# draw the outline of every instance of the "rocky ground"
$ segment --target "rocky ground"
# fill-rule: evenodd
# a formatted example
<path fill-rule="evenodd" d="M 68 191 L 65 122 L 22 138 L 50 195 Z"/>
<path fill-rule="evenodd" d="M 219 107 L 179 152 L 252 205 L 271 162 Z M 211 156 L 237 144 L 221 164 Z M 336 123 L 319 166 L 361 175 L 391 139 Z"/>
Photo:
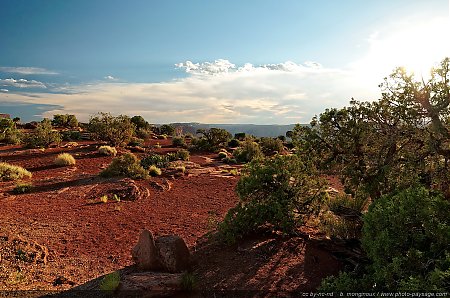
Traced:
<path fill-rule="evenodd" d="M 311 291 L 317 286 L 323 277 L 337 272 L 341 264 L 326 250 L 304 237 L 284 238 L 279 235 L 263 235 L 252 237 L 241 243 L 231 246 L 224 245 L 210 237 L 210 233 L 227 212 L 238 200 L 234 190 L 239 177 L 231 175 L 229 166 L 216 159 L 217 154 L 197 153 L 191 155 L 191 164 L 187 164 L 188 169 L 184 175 L 164 174 L 160 177 L 143 181 L 99 178 L 98 173 L 109 164 L 112 158 L 101 156 L 97 153 L 98 143 L 83 140 L 76 147 L 52 148 L 44 151 L 23 149 L 19 146 L 0 147 L 0 160 L 25 167 L 33 173 L 32 182 L 35 188 L 28 194 L 15 194 L 11 192 L 16 182 L 0 182 L 0 290 L 65 290 L 82 285 L 105 274 L 132 266 L 131 251 L 143 229 L 148 229 L 156 236 L 175 234 L 181 236 L 186 242 L 193 255 L 194 264 L 193 273 L 199 290 Z M 76 165 L 71 167 L 53 167 L 53 160 L 60 152 L 69 152 L 76 158 Z M 120 192 L 125 200 L 101 202 L 100 197 Z M 175 151 L 168 140 L 158 140 L 163 147 L 155 151 L 161 153 Z M 305 231 L 313 236 L 321 237 L 315 230 Z M 152 139 L 146 146 L 153 145 L 157 141 Z"/>

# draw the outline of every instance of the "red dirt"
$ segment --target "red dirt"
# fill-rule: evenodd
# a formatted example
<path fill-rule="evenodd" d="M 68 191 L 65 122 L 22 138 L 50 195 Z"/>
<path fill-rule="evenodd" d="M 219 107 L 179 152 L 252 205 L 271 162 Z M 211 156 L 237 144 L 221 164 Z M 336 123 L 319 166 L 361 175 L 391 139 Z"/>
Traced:
<path fill-rule="evenodd" d="M 200 277 L 200 288 L 205 289 L 233 289 L 296 290 L 311 290 L 317 286 L 323 276 L 336 273 L 339 264 L 331 255 L 300 238 L 280 239 L 273 236 L 264 236 L 246 241 L 238 247 L 206 242 L 204 237 L 238 200 L 234 190 L 238 177 L 217 174 L 220 163 L 214 159 L 217 155 L 200 153 L 192 155 L 190 160 L 212 170 L 208 172 L 178 177 L 153 178 L 147 181 L 136 181 L 136 185 L 146 193 L 140 200 L 115 202 L 111 199 L 106 203 L 100 203 L 97 194 L 110 192 L 115 186 L 115 180 L 98 177 L 98 173 L 110 163 L 112 157 L 103 157 L 96 153 L 97 143 L 84 141 L 76 148 L 52 148 L 44 151 L 22 149 L 18 146 L 0 147 L 0 160 L 25 167 L 33 173 L 31 181 L 35 187 L 30 193 L 17 195 L 12 193 L 15 182 L 0 182 L 0 241 L 0 270 L 9 269 L 0 274 L 0 290 L 29 289 L 61 290 L 82 284 L 99 276 L 132 264 L 130 252 L 142 229 L 149 229 L 156 235 L 177 234 L 184 238 L 189 247 L 194 251 L 194 258 L 198 261 L 194 271 Z M 26 241 L 19 244 L 26 249 L 30 249 L 25 242 L 35 243 L 48 249 L 48 262 L 39 261 L 29 262 L 15 260 L 5 254 L 7 243 L 17 236 Z M 51 164 L 59 152 L 69 152 L 75 156 L 76 167 L 56 167 Z M 162 152 L 173 150 L 168 140 L 157 140 L 164 146 Z M 61 285 L 52 284 L 60 276 L 67 281 Z M 154 185 L 170 185 L 170 190 L 162 190 Z M 4 267 L 7 260 L 13 265 L 9 268 Z"/>

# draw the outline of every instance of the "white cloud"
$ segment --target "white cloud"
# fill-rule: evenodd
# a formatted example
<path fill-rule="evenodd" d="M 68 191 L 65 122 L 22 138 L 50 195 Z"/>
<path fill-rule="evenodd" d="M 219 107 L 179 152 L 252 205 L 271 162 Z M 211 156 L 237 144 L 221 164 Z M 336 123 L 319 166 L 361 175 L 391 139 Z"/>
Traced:
<path fill-rule="evenodd" d="M 196 75 L 217 75 L 230 72 L 229 71 L 237 66 L 229 61 L 224 59 L 219 59 L 212 62 L 194 63 L 190 61 L 185 61 L 187 62 L 175 64 L 176 67 L 184 69 L 188 73 Z"/>
<path fill-rule="evenodd" d="M 18 88 L 46 88 L 46 86 L 44 83 L 34 80 L 18 79 L 9 78 L 5 79 L 0 79 L 0 86 L 10 86 Z"/>
<path fill-rule="evenodd" d="M 248 63 L 238 67 L 225 59 L 212 62 L 197 63 L 195 67 L 188 62 L 177 64 L 191 75 L 179 80 L 157 83 L 135 83 L 101 82 L 94 84 L 74 86 L 64 86 L 65 90 L 64 94 L 44 93 L 7 93 L 8 101 L 59 105 L 65 108 L 46 112 L 44 116 L 48 117 L 57 113 L 73 113 L 84 122 L 91 115 L 98 111 L 107 111 L 116 114 L 141 115 L 152 123 L 182 122 L 229 123 L 281 124 L 300 123 L 308 123 L 311 117 L 329 107 L 340 107 L 348 104 L 351 97 L 362 99 L 370 99 L 374 96 L 352 84 L 354 78 L 351 73 L 335 69 L 297 64 L 292 62 L 254 66 Z"/>
<path fill-rule="evenodd" d="M 5 93 L 10 91 L 7 89 L 0 89 L 0 92 L 4 92 Z"/>
<path fill-rule="evenodd" d="M 54 75 L 58 74 L 57 72 L 45 69 L 46 68 L 30 67 L 0 67 L 0 72 L 14 73 L 26 75 L 36 74 L 41 75 Z"/>
<path fill-rule="evenodd" d="M 108 75 L 104 77 L 104 79 L 112 81 L 116 81 L 118 79 L 116 78 L 111 75 Z"/>

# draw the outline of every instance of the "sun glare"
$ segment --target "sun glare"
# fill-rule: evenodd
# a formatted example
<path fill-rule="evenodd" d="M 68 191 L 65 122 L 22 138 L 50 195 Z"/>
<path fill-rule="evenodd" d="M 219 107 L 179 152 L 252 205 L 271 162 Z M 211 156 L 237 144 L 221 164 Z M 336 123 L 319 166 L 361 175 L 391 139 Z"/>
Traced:
<path fill-rule="evenodd" d="M 376 79 L 380 80 L 389 74 L 397 67 L 405 67 L 407 71 L 412 72 L 419 78 L 426 79 L 429 75 L 431 68 L 444 58 L 450 56 L 450 39 L 448 38 L 450 31 L 450 23 L 448 19 L 439 18 L 430 20 L 426 23 L 403 23 L 398 25 L 397 29 L 389 32 L 384 31 L 374 33 L 368 40 L 370 47 L 368 54 L 354 66 L 361 72 L 363 76 L 371 80 Z"/>

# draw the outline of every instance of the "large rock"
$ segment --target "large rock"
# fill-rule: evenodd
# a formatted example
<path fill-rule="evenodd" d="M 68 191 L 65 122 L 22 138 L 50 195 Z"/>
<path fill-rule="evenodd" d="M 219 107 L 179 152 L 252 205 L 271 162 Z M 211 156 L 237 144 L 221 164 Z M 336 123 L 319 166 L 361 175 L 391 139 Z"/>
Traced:
<path fill-rule="evenodd" d="M 132 250 L 132 257 L 139 269 L 144 270 L 153 271 L 157 271 L 163 268 L 162 264 L 159 260 L 158 253 L 153 236 L 151 232 L 147 230 L 143 230 L 139 237 L 138 243 L 136 245 Z"/>
<path fill-rule="evenodd" d="M 175 274 L 167 273 L 144 272 L 142 273 L 134 273 L 123 277 L 118 288 L 118 297 L 127 297 L 133 294 L 133 297 L 169 297 L 174 295 L 178 291 L 182 290 L 182 274 L 180 273 Z"/>
<path fill-rule="evenodd" d="M 159 256 L 159 260 L 167 272 L 175 273 L 184 271 L 190 269 L 190 253 L 188 248 L 186 244 L 182 238 L 173 234 L 168 236 L 162 236 L 157 238 L 155 242 L 156 247 L 158 251 Z"/>

